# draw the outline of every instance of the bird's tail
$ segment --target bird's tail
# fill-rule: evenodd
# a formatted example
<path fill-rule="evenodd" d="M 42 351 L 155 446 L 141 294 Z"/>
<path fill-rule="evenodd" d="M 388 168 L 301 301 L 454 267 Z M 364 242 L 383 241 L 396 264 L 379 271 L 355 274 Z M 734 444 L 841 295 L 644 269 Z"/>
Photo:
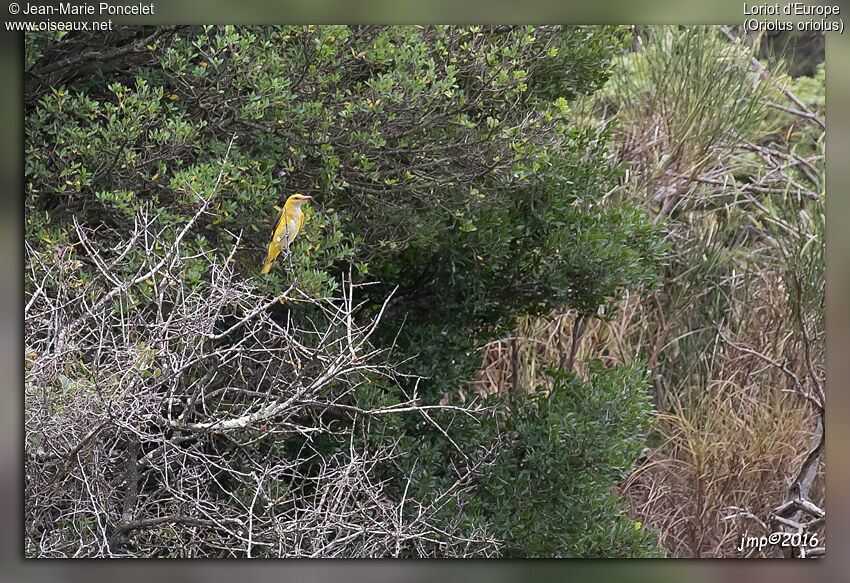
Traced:
<path fill-rule="evenodd" d="M 267 274 L 269 271 L 271 266 L 274 261 L 278 256 L 280 254 L 280 250 L 271 246 L 270 247 L 267 258 L 261 271 L 261 274 Z M 288 246 L 286 250 L 288 252 Z"/>
<path fill-rule="evenodd" d="M 261 271 L 261 274 L 267 274 L 270 270 L 271 266 L 273 262 L 279 253 L 275 253 L 270 249 L 265 262 Z"/>

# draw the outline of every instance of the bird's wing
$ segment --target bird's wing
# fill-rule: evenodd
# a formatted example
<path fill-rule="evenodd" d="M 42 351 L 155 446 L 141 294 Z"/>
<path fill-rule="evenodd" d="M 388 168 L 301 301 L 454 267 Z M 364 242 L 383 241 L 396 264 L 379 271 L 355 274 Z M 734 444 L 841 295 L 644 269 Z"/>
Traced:
<path fill-rule="evenodd" d="M 285 206 L 280 209 L 279 213 L 276 218 L 272 233 L 272 239 L 276 238 L 278 234 L 278 230 L 282 223 L 283 215 L 284 217 Z"/>

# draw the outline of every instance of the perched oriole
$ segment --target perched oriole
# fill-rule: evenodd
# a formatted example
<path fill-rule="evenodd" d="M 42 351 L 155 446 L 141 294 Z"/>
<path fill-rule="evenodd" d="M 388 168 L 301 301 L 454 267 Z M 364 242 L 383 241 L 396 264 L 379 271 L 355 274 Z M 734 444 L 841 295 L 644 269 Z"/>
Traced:
<path fill-rule="evenodd" d="M 313 198 L 300 194 L 294 194 L 287 199 L 276 220 L 271 240 L 269 245 L 267 258 L 261 272 L 265 274 L 269 272 L 272 263 L 281 251 L 288 248 L 301 229 L 304 219 L 301 207 L 304 202 Z"/>

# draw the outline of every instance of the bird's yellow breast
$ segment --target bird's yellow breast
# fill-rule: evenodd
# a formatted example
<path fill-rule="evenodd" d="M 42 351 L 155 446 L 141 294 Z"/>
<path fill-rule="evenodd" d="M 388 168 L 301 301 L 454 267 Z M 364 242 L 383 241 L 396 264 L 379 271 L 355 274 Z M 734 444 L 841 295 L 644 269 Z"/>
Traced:
<path fill-rule="evenodd" d="M 296 212 L 287 212 L 285 218 L 289 219 L 288 221 L 282 220 L 275 237 L 275 240 L 278 245 L 282 244 L 287 245 L 292 242 L 292 241 L 297 234 L 300 228 L 300 220 L 303 216 L 300 210 Z"/>
<path fill-rule="evenodd" d="M 274 234 L 273 243 L 280 247 L 287 246 L 292 242 L 298 233 L 303 223 L 303 214 L 298 205 L 291 205 L 287 203 L 282 212 Z"/>

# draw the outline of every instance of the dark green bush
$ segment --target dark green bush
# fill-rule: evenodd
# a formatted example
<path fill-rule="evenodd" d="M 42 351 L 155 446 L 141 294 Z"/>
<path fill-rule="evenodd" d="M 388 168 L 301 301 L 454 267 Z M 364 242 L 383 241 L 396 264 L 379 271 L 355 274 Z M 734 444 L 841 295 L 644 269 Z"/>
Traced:
<path fill-rule="evenodd" d="M 480 510 L 493 525 L 493 531 L 505 544 L 504 555 L 511 557 L 612 557 L 658 556 L 653 546 L 654 533 L 624 517 L 625 507 L 611 489 L 631 471 L 635 459 L 641 454 L 652 408 L 646 390 L 649 385 L 648 375 L 640 365 L 631 368 L 619 367 L 607 371 L 597 362 L 591 383 L 584 383 L 570 372 L 550 371 L 555 381 L 550 391 L 519 396 L 497 430 L 495 421 L 483 434 L 485 440 L 506 436 L 507 441 L 496 462 L 481 478 Z"/>

